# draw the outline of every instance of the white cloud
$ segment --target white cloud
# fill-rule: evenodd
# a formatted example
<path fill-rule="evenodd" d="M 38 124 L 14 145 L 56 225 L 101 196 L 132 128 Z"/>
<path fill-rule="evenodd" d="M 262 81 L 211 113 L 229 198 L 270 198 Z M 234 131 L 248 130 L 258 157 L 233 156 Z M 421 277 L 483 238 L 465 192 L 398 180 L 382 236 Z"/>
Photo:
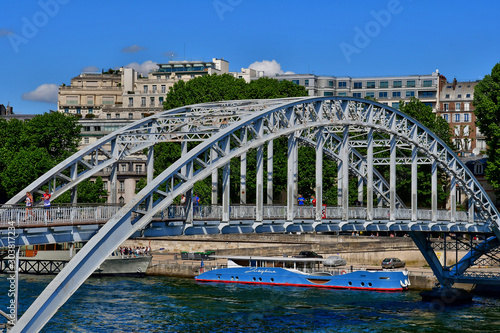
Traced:
<path fill-rule="evenodd" d="M 57 103 L 58 95 L 58 86 L 55 84 L 42 84 L 33 91 L 24 93 L 23 92 L 22 99 L 25 100 L 42 102 L 51 103 Z"/>
<path fill-rule="evenodd" d="M 142 50 L 146 50 L 147 48 L 140 46 L 139 46 L 136 44 L 134 44 L 134 45 L 126 47 L 122 49 L 122 52 L 127 53 L 136 53 Z"/>
<path fill-rule="evenodd" d="M 100 72 L 100 69 L 98 67 L 94 66 L 86 66 L 88 67 L 84 67 L 81 71 L 82 72 L 87 72 L 85 73 L 94 72 Z"/>
<path fill-rule="evenodd" d="M 11 35 L 15 34 L 11 31 L 7 29 L 3 28 L 1 29 L 0 30 L 0 37 L 9 36 L 7 35 Z"/>
<path fill-rule="evenodd" d="M 140 64 L 136 62 L 131 63 L 125 66 L 127 68 L 131 68 L 135 69 L 138 73 L 142 73 L 144 75 L 148 74 L 151 70 L 156 69 L 158 68 L 157 63 L 150 60 L 148 60 Z"/>
<path fill-rule="evenodd" d="M 285 72 L 281 69 L 281 65 L 275 60 L 270 61 L 268 60 L 264 60 L 262 61 L 257 61 L 253 63 L 249 66 L 249 68 L 254 69 L 258 71 L 264 71 L 266 75 L 285 74 L 294 74 L 294 72 L 289 71 Z"/>

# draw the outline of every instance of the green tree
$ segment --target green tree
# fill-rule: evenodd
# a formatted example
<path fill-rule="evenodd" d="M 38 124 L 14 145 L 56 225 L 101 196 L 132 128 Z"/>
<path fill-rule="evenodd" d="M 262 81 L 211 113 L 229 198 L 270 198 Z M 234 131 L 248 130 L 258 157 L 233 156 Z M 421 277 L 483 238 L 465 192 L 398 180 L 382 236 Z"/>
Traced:
<path fill-rule="evenodd" d="M 497 194 L 500 193 L 500 62 L 493 67 L 491 74 L 486 75 L 475 87 L 473 104 L 475 108 L 476 121 L 476 125 L 486 138 L 488 161 L 485 171 L 485 176 Z"/>
<path fill-rule="evenodd" d="M 434 133 L 446 144 L 450 147 L 454 148 L 451 139 L 451 131 L 447 121 L 433 112 L 431 107 L 426 105 L 416 98 L 412 97 L 409 103 L 400 100 L 400 111 L 412 117 Z M 418 201 L 419 205 L 427 207 L 431 205 L 431 167 L 428 165 L 419 165 L 417 178 L 418 182 Z M 407 203 L 411 201 L 409 188 L 411 188 L 411 171 L 409 166 L 399 165 L 397 168 L 397 191 L 402 200 Z M 449 193 L 445 190 L 448 180 L 444 172 L 438 171 L 438 202 L 445 202 Z"/>
<path fill-rule="evenodd" d="M 400 111 L 410 116 L 418 121 L 434 133 L 446 144 L 453 149 L 452 136 L 450 128 L 448 122 L 443 118 L 434 113 L 431 106 L 426 105 L 416 98 L 412 97 L 409 102 L 400 101 Z"/>
<path fill-rule="evenodd" d="M 247 83 L 242 79 L 238 79 L 228 74 L 218 75 L 214 74 L 196 78 L 187 82 L 179 81 L 168 92 L 164 106 L 166 110 L 191 104 L 227 100 L 280 98 L 304 96 L 308 95 L 306 89 L 290 81 L 280 81 L 268 78 L 262 78 Z M 275 139 L 274 150 L 274 159 L 275 163 L 274 174 L 274 187 L 275 199 L 286 187 L 286 181 L 283 182 L 282 178 L 286 179 L 286 138 Z M 179 143 L 158 144 L 155 148 L 155 175 L 166 169 L 181 156 Z M 254 202 L 256 193 L 255 184 L 256 173 L 253 167 L 256 162 L 256 150 L 250 150 L 247 155 L 247 202 Z M 240 174 L 240 165 L 238 159 L 232 159 L 231 164 L 231 203 L 239 203 L 240 184 L 239 180 Z M 198 193 L 201 199 L 201 203 L 205 205 L 211 203 L 211 176 L 194 184 L 193 193 Z M 222 170 L 219 170 L 219 194 L 222 193 Z M 191 150 L 194 146 L 190 144 L 187 149 Z M 268 177 L 266 171 L 264 177 Z M 304 183 L 304 187 L 310 186 Z"/>
<path fill-rule="evenodd" d="M 0 157 L 0 202 L 4 202 L 49 170 L 58 163 L 77 151 L 80 129 L 76 117 L 54 112 L 35 116 L 30 120 L 21 121 L 16 119 L 6 120 L 0 119 Z"/>
<path fill-rule="evenodd" d="M 78 195 L 77 197 L 78 203 L 105 203 L 106 201 L 107 193 L 104 189 L 104 184 L 101 177 L 97 177 L 95 181 L 86 180 L 78 185 Z"/>

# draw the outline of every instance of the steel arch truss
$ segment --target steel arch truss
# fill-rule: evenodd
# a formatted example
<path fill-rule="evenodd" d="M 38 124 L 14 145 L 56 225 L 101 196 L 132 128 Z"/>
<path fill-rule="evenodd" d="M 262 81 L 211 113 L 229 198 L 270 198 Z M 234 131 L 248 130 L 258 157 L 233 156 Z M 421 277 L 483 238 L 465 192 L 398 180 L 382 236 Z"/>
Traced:
<path fill-rule="evenodd" d="M 498 213 L 488 197 L 468 169 L 446 145 L 425 127 L 398 111 L 372 101 L 355 98 L 307 98 L 283 101 L 234 102 L 234 117 L 230 118 L 230 113 L 222 113 L 228 123 L 211 122 L 214 127 L 205 128 L 202 121 L 195 129 L 183 130 L 175 135 L 180 136 L 191 136 L 197 140 L 202 132 L 207 134 L 207 138 L 154 179 L 127 204 L 78 252 L 74 258 L 54 279 L 26 312 L 12 331 L 14 332 L 39 330 L 57 310 L 115 248 L 134 233 L 148 225 L 156 213 L 167 208 L 177 196 L 192 188 L 195 183 L 211 175 L 217 168 L 228 167 L 230 160 L 252 149 L 257 149 L 270 140 L 285 136 L 300 136 L 313 128 L 325 128 L 330 132 L 342 134 L 343 147 L 332 148 L 332 152 L 349 149 L 348 135 L 356 138 L 354 146 L 363 147 L 362 143 L 367 133 L 378 133 L 380 140 L 389 144 L 392 153 L 416 146 L 421 157 L 428 158 L 444 170 L 469 197 L 481 217 L 481 222 L 498 228 Z M 148 118 L 100 140 L 99 145 L 105 142 L 114 142 L 114 149 L 108 151 L 106 162 L 100 162 L 97 156 L 93 168 L 102 168 L 116 162 L 120 155 L 137 151 L 154 143 L 162 136 L 174 135 L 163 131 L 159 123 Z M 192 116 L 189 111 L 196 108 L 191 107 L 166 112 L 156 118 L 182 113 L 179 118 L 199 117 L 207 116 L 196 112 Z M 229 197 L 223 196 L 223 220 L 229 220 Z M 176 119 L 166 123 L 173 124 L 170 130 L 181 129 L 188 125 Z M 150 131 L 139 134 L 131 132 L 142 126 Z M 240 131 L 246 131 L 247 137 L 243 142 L 236 134 Z M 53 173 L 43 179 L 46 181 L 63 170 L 54 168 Z M 74 165 L 79 156 L 66 160 L 66 165 Z M 22 200 L 22 194 L 12 199 L 13 204 Z M 94 145 L 85 151 L 90 153 L 99 148 Z M 238 113 L 237 108 L 247 108 L 248 112 Z M 152 203 L 154 193 L 161 198 Z M 73 176 L 72 183 L 81 179 Z M 220 112 L 225 108 L 218 108 L 215 112 Z"/>

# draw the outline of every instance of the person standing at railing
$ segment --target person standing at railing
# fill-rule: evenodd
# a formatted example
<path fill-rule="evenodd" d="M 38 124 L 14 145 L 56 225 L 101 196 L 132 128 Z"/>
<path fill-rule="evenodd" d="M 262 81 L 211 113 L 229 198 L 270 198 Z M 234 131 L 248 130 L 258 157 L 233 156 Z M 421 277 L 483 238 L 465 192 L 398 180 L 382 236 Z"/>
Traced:
<path fill-rule="evenodd" d="M 298 194 L 298 199 L 297 197 L 299 208 L 299 216 L 302 216 L 303 214 L 303 207 L 305 203 L 305 198 L 300 194 Z"/>
<path fill-rule="evenodd" d="M 27 192 L 26 195 L 26 209 L 25 220 L 28 220 L 29 216 L 27 215 L 31 215 L 36 221 L 36 217 L 32 210 L 33 202 L 34 201 L 33 198 L 32 194 L 29 192 Z"/>
<path fill-rule="evenodd" d="M 42 197 L 44 204 L 44 209 L 46 212 L 47 219 L 51 219 L 50 211 L 51 203 L 50 204 L 51 195 L 48 189 L 46 189 L 45 192 Z"/>
<path fill-rule="evenodd" d="M 181 194 L 180 204 L 181 206 L 181 213 L 184 218 L 185 214 L 186 198 L 184 194 Z"/>
<path fill-rule="evenodd" d="M 199 206 L 200 202 L 200 198 L 197 193 L 196 195 L 195 193 L 193 201 L 193 207 L 194 205 L 193 211 L 194 215 L 198 215 L 196 214 L 200 213 L 200 217 L 201 217 L 200 208 Z"/>

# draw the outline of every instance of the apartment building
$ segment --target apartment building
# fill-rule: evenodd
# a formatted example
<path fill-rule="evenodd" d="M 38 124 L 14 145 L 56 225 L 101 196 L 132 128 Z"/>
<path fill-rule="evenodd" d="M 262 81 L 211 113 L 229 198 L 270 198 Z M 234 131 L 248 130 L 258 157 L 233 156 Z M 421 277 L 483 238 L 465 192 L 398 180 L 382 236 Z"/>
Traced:
<path fill-rule="evenodd" d="M 377 77 L 347 77 L 319 76 L 312 74 L 280 74 L 268 76 L 279 80 L 289 80 L 297 84 L 305 87 L 308 92 L 309 96 L 341 96 L 376 99 L 380 103 L 399 109 L 399 105 L 400 101 L 409 101 L 411 97 L 415 97 L 422 101 L 423 103 L 432 107 L 434 112 L 437 112 L 439 103 L 439 88 L 445 78 L 436 70 L 435 72 L 425 75 L 389 76 Z M 252 79 L 257 79 L 261 76 L 266 76 L 261 71 Z"/>
<path fill-rule="evenodd" d="M 474 95 L 474 88 L 479 81 L 472 81 L 458 82 L 456 79 L 451 82 L 445 82 L 441 85 L 438 112 L 450 125 L 452 131 L 453 139 L 457 152 L 462 156 L 478 155 L 482 152 L 486 150 L 486 143 L 485 138 L 476 127 L 475 123 L 476 119 L 474 111 L 473 101 Z"/>
<path fill-rule="evenodd" d="M 146 75 L 142 75 L 132 68 L 122 68 L 101 73 L 83 73 L 71 79 L 70 85 L 59 85 L 58 102 L 57 111 L 79 116 L 82 127 L 80 148 L 94 143 L 102 137 L 119 129 L 137 120 L 163 111 L 163 103 L 169 88 L 181 80 L 186 81 L 205 75 L 228 73 L 229 64 L 226 60 L 213 58 L 211 62 L 199 61 L 171 61 L 166 64 L 159 64 L 157 68 Z M 126 204 L 135 194 L 137 183 L 146 176 L 146 157 L 139 153 L 120 163 L 118 174 L 118 180 L 116 197 L 118 202 Z M 110 170 L 106 170 L 96 175 L 103 178 L 105 190 L 110 191 L 109 180 Z"/>

